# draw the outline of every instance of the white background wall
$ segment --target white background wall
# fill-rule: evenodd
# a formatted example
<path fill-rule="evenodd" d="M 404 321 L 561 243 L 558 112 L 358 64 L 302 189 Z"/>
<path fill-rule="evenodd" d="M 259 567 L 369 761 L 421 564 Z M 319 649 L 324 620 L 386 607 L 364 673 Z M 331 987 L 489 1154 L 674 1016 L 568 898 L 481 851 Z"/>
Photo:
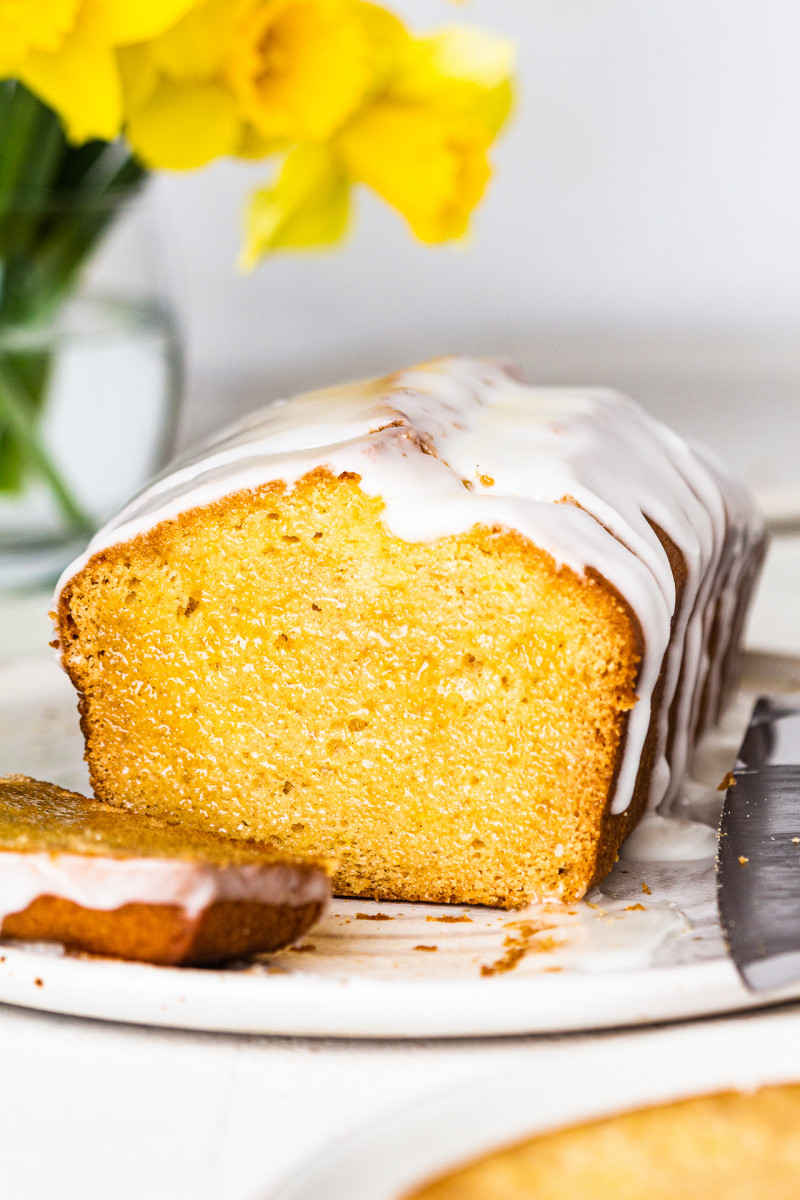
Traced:
<path fill-rule="evenodd" d="M 477 0 L 459 7 L 444 0 L 396 0 L 395 7 L 420 29 L 451 20 L 470 20 L 506 32 L 519 42 L 522 91 L 516 121 L 496 152 L 497 175 L 468 248 L 431 249 L 413 244 L 399 217 L 365 194 L 350 245 L 333 255 L 273 259 L 248 278 L 234 269 L 242 203 L 249 186 L 271 169 L 224 163 L 191 175 L 161 177 L 153 190 L 158 220 L 178 264 L 180 306 L 188 335 L 192 388 L 197 405 L 232 410 L 262 395 L 364 369 L 382 370 L 421 356 L 453 349 L 492 350 L 539 347 L 534 359 L 549 377 L 569 376 L 575 346 L 579 373 L 603 374 L 609 345 L 618 367 L 605 369 L 605 380 L 627 382 L 626 349 L 655 333 L 683 355 L 682 336 L 724 335 L 729 377 L 742 375 L 736 355 L 756 338 L 756 378 L 763 361 L 763 339 L 781 341 L 783 392 L 800 389 L 800 364 L 792 350 L 800 316 L 800 9 L 795 0 Z"/>

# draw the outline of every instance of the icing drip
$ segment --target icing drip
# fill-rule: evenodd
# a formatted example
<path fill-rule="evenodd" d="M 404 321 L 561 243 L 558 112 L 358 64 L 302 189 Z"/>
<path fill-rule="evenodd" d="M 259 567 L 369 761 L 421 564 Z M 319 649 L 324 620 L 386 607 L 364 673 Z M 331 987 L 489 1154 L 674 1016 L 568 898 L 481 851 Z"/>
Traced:
<path fill-rule="evenodd" d="M 637 862 L 665 862 L 713 859 L 716 854 L 718 841 L 716 829 L 695 821 L 681 819 L 673 816 L 665 817 L 655 813 L 647 813 L 624 842 L 621 854 L 623 860 Z"/>
<path fill-rule="evenodd" d="M 424 364 L 384 379 L 308 393 L 272 405 L 218 435 L 153 482 L 96 535 L 85 554 L 64 572 L 56 595 L 95 553 L 151 530 L 158 523 L 237 491 L 282 479 L 289 488 L 315 467 L 359 475 L 362 490 L 383 500 L 385 524 L 395 536 L 411 542 L 431 541 L 479 526 L 512 528 L 581 576 L 591 567 L 608 580 L 637 614 L 645 647 L 637 684 L 638 701 L 629 717 L 612 811 L 622 813 L 630 803 L 651 718 L 653 695 L 663 667 L 663 692 L 651 784 L 651 806 L 657 805 L 678 787 L 699 726 L 716 716 L 726 691 L 721 652 L 708 656 L 711 637 L 733 644 L 735 618 L 763 529 L 743 489 L 729 479 L 705 453 L 690 447 L 626 397 L 604 389 L 527 387 L 499 364 L 452 357 Z M 685 579 L 678 604 L 673 572 L 659 529 L 684 557 Z"/>
<path fill-rule="evenodd" d="M 24 911 L 39 896 L 52 895 L 91 909 L 112 910 L 131 903 L 180 906 L 189 919 L 194 919 L 207 907 L 217 901 L 237 900 L 298 907 L 314 901 L 326 902 L 329 894 L 329 882 L 320 873 L 300 870 L 288 864 L 243 864 L 217 868 L 189 860 L 151 858 L 131 859 L 73 854 L 21 853 L 5 851 L 0 854 L 0 927 L 6 916 Z"/>

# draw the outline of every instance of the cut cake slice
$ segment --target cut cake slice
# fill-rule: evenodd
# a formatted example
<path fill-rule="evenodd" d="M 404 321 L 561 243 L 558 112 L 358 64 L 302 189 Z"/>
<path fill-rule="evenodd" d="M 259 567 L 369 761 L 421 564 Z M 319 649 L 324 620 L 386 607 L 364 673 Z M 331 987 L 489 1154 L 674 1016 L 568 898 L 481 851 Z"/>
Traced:
<path fill-rule="evenodd" d="M 72 949 L 161 964 L 215 964 L 281 948 L 298 939 L 321 915 L 330 893 L 330 863 L 289 857 L 270 846 L 222 838 L 119 809 L 26 776 L 0 778 L 0 937 L 29 941 L 59 942 Z"/>

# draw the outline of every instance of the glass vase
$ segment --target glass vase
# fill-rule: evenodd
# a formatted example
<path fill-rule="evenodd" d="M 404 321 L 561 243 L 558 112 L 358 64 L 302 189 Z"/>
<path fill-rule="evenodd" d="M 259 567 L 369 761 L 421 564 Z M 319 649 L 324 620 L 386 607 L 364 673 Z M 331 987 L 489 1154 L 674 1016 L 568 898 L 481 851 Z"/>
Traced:
<path fill-rule="evenodd" d="M 5 219 L 5 237 L 0 246 L 0 591 L 50 583 L 85 544 L 92 532 L 164 463 L 170 451 L 176 423 L 181 371 L 178 332 L 162 276 L 162 262 L 145 198 L 133 191 L 94 199 L 52 201 L 45 213 L 37 205 L 35 244 L 26 263 L 26 223 L 33 219 L 23 203 Z M 69 285 L 53 295 L 44 286 L 36 293 L 51 226 L 59 246 L 87 230 L 79 270 L 69 273 Z"/>

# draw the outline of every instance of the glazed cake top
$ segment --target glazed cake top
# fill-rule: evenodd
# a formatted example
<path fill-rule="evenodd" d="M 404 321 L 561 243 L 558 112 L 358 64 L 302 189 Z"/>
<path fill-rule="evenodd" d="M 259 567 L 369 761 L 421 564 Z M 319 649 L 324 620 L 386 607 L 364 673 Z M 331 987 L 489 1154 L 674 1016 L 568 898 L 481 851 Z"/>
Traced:
<path fill-rule="evenodd" d="M 652 801 L 658 803 L 686 766 L 693 704 L 704 671 L 703 598 L 728 586 L 733 603 L 739 572 L 754 539 L 760 536 L 760 522 L 743 488 L 725 475 L 704 451 L 694 449 L 624 396 L 605 389 L 534 387 L 522 383 L 509 368 L 488 360 L 444 357 L 383 378 L 306 393 L 268 406 L 212 438 L 153 481 L 95 536 L 84 555 L 64 572 L 56 593 L 98 552 L 147 532 L 159 523 L 235 492 L 283 479 L 289 488 L 315 467 L 359 475 L 361 489 L 384 500 L 383 520 L 393 534 L 407 541 L 431 541 L 480 526 L 514 529 L 580 575 L 591 567 L 605 577 L 628 602 L 640 621 L 646 647 L 636 687 L 639 700 L 629 718 L 624 759 L 617 780 L 613 811 L 623 811 L 629 804 L 649 723 L 652 695 L 666 650 L 670 648 Z M 684 604 L 669 641 L 677 594 L 669 560 L 653 524 L 663 530 L 684 555 L 687 575 Z M 686 699 L 669 764 L 665 761 L 666 715 L 679 684 Z"/>

